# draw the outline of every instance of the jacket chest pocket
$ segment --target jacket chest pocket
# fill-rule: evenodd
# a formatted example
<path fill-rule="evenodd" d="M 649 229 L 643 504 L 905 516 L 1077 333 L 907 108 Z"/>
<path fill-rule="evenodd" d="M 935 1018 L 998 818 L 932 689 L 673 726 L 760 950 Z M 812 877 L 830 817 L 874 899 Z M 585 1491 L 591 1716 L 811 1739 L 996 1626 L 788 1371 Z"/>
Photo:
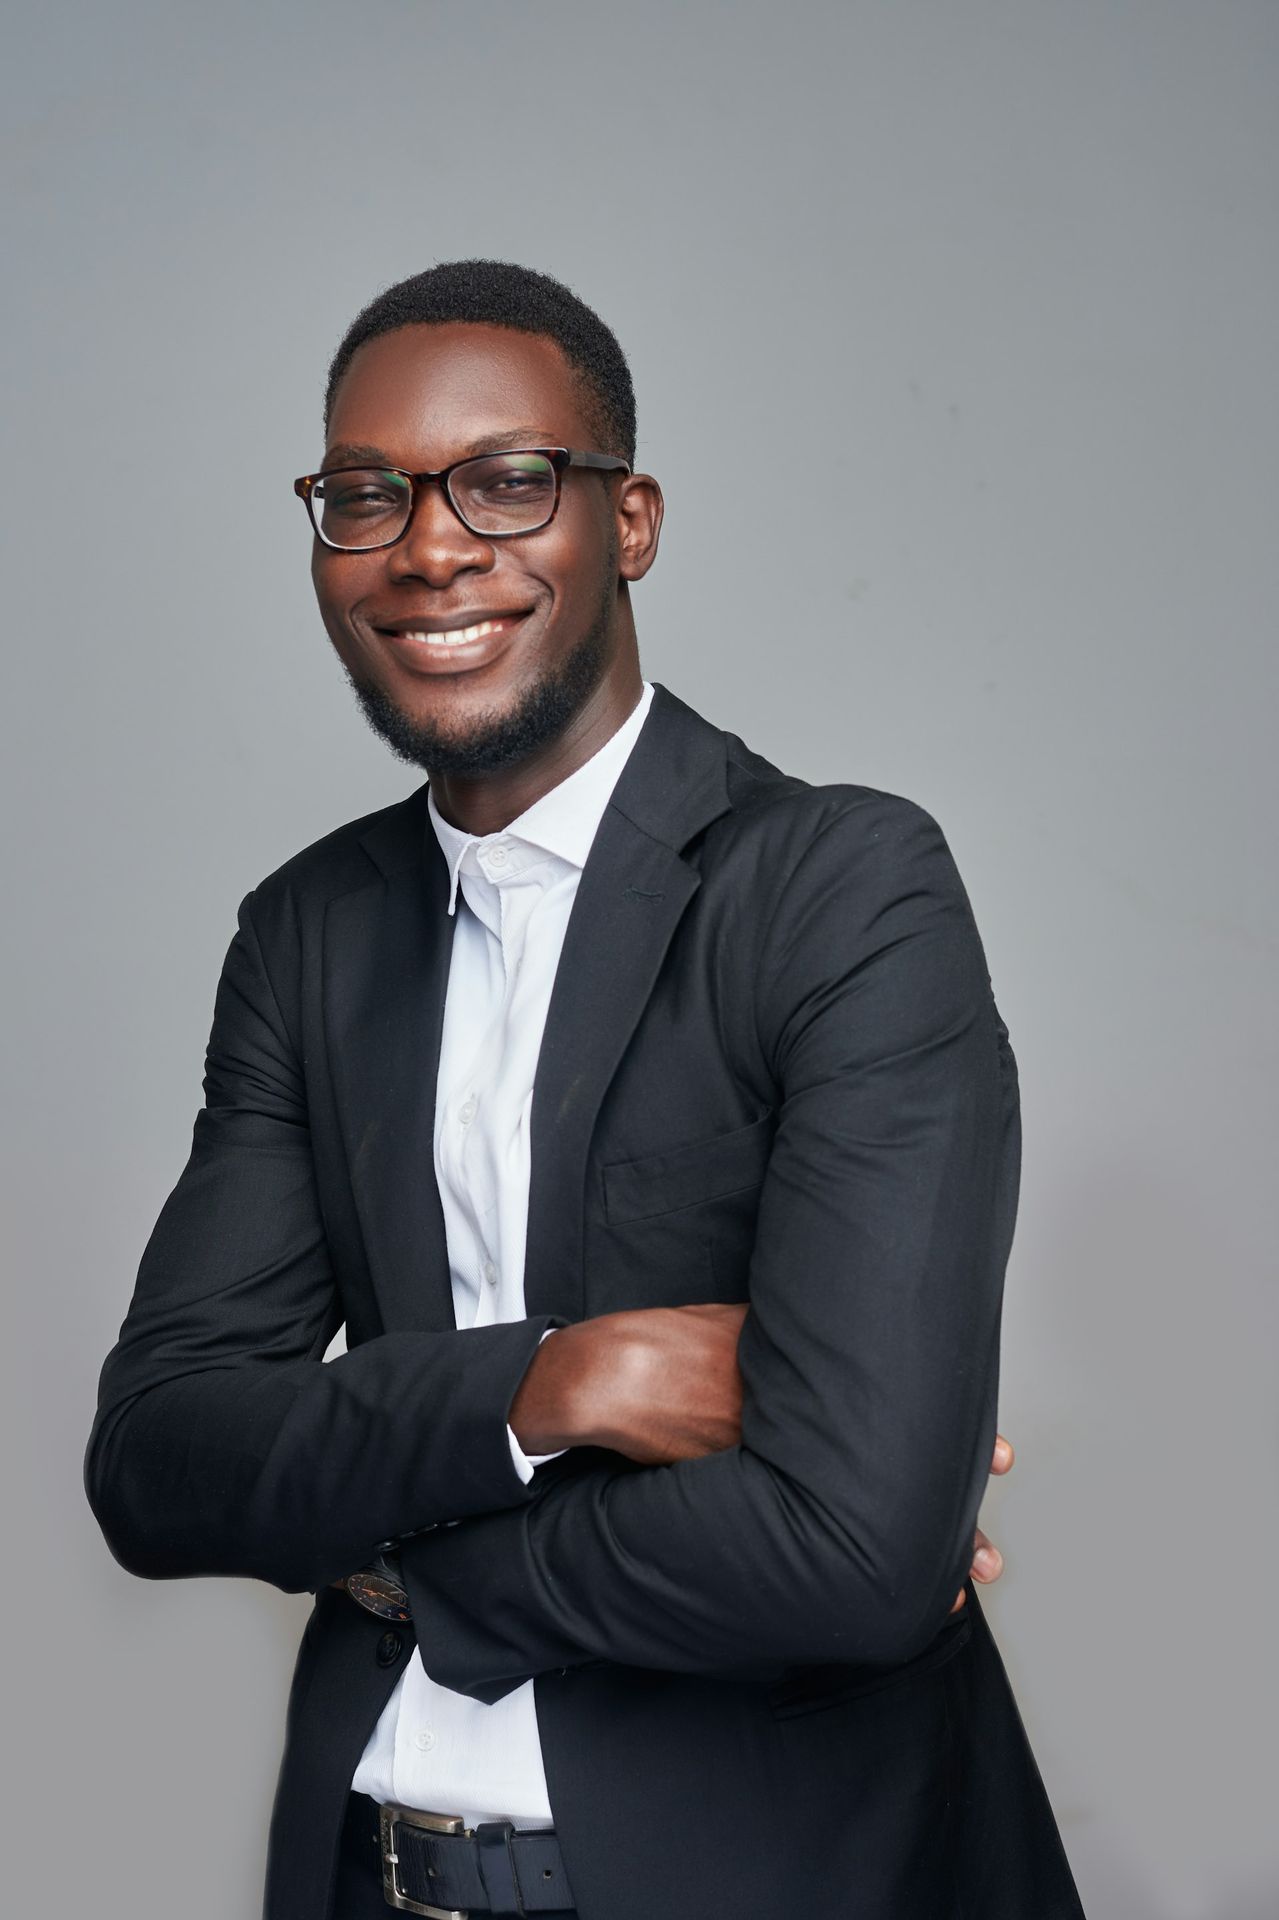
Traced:
<path fill-rule="evenodd" d="M 769 1159 L 775 1118 L 770 1112 L 746 1126 L 640 1159 L 603 1166 L 602 1172 L 605 1221 L 610 1227 L 643 1221 L 740 1194 L 748 1194 L 761 1186 Z"/>

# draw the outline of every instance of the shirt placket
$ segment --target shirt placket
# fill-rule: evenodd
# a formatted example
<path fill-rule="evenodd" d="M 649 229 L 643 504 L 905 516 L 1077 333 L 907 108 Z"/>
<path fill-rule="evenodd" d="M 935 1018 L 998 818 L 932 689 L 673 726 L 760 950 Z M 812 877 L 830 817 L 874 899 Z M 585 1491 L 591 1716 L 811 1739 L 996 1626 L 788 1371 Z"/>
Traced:
<path fill-rule="evenodd" d="M 496 847 L 482 867 L 496 908 L 496 935 L 486 919 L 490 937 L 497 940 L 502 966 L 502 994 L 487 1028 L 471 1077 L 478 1104 L 462 1148 L 462 1196 L 472 1235 L 476 1304 L 473 1326 L 487 1326 L 505 1317 L 503 1280 L 513 1283 L 515 1276 L 507 1272 L 515 1250 L 506 1246 L 510 1223 L 503 1220 L 502 1193 L 510 1185 L 514 1170 L 510 1163 L 523 1100 L 521 1036 L 512 1032 L 510 1016 L 517 989 L 527 927 L 540 892 L 515 849 Z"/>

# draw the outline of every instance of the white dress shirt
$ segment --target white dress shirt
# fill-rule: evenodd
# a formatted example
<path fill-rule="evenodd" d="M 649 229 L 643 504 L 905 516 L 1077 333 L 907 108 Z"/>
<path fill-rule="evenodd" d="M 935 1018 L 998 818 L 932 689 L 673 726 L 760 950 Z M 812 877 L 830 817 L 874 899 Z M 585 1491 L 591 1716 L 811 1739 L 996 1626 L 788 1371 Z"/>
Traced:
<path fill-rule="evenodd" d="M 524 1267 L 530 1168 L 530 1122 L 534 1077 L 558 962 L 583 867 L 609 799 L 648 714 L 653 689 L 647 684 L 632 715 L 596 755 L 500 832 L 476 838 L 445 822 L 429 795 L 429 815 L 450 870 L 449 912 L 456 915 L 436 1090 L 434 1166 L 443 1208 L 456 1325 L 460 1330 L 525 1318 Z M 462 1815 L 468 1825 L 503 1817 L 524 1828 L 552 1824 L 531 1679 L 492 1705 L 478 1702 L 431 1681 L 416 1649 L 365 1748 L 351 1785 L 376 1800 Z M 526 1482 L 535 1470 L 508 1429 L 516 1469 Z"/>

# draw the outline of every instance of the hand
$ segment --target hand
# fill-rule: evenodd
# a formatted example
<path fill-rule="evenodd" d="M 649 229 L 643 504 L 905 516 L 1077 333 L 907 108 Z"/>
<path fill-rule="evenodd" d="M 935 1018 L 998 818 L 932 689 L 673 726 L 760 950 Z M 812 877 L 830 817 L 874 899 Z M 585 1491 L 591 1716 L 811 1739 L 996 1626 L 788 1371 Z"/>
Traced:
<path fill-rule="evenodd" d="M 973 1579 L 981 1584 L 991 1584 L 1001 1576 L 1004 1564 L 1002 1555 L 979 1527 L 974 1535 L 974 1557 L 970 1572 Z M 997 1434 L 991 1468 L 991 1474 L 1002 1475 L 1010 1471 L 1015 1461 L 1014 1449 L 1002 1435 Z M 950 1612 L 956 1613 L 966 1605 L 966 1591 L 962 1588 Z"/>
<path fill-rule="evenodd" d="M 556 1331 L 538 1350 L 513 1401 L 508 1420 L 525 1453 L 548 1453 L 579 1444 L 606 1447 L 645 1465 L 666 1464 L 732 1448 L 741 1438 L 742 1383 L 736 1357 L 738 1340 L 747 1309 L 744 1304 L 705 1303 L 682 1307 L 641 1309 L 600 1316 Z"/>

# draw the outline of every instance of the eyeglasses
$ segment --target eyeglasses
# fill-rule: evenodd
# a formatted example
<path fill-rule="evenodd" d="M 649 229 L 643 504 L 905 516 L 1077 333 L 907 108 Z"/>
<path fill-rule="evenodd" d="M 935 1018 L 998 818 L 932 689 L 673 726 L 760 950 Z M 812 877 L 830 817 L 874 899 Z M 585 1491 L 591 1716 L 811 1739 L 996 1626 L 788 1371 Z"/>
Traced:
<path fill-rule="evenodd" d="M 437 482 L 463 525 L 488 540 L 533 532 L 549 524 L 558 509 L 562 473 L 570 467 L 630 473 L 630 465 L 620 458 L 559 447 L 503 450 L 457 462 L 441 470 L 414 474 L 393 468 L 345 467 L 299 477 L 293 489 L 305 503 L 316 535 L 328 547 L 342 551 L 364 551 L 394 545 L 408 531 L 419 489 Z"/>

